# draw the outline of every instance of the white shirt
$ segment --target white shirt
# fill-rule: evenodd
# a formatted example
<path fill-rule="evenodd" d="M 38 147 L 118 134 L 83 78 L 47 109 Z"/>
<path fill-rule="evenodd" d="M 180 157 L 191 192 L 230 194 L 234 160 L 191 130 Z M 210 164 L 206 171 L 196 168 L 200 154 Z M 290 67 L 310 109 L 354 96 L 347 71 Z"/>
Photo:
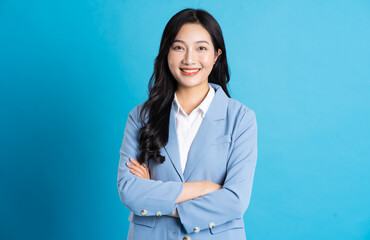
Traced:
<path fill-rule="evenodd" d="M 209 83 L 209 90 L 204 100 L 188 115 L 185 112 L 179 103 L 175 92 L 174 97 L 173 103 L 176 114 L 176 127 L 178 139 L 182 171 L 184 173 L 185 168 L 187 160 L 189 150 L 192 143 L 202 121 L 215 95 L 215 91 Z"/>

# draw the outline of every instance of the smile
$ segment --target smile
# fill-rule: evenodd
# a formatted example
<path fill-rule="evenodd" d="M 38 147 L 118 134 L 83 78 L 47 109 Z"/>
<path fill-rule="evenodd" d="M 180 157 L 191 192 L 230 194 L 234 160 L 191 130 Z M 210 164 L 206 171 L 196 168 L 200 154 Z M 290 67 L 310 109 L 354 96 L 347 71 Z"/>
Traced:
<path fill-rule="evenodd" d="M 184 69 L 180 68 L 181 72 L 185 75 L 189 76 L 193 76 L 197 74 L 200 70 L 200 68 L 196 69 Z"/>

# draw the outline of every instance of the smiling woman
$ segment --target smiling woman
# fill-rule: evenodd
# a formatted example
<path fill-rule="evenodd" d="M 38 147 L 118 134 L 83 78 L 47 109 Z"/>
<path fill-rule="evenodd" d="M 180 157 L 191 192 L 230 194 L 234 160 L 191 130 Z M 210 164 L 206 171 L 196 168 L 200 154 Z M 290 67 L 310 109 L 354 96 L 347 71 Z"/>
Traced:
<path fill-rule="evenodd" d="M 221 29 L 216 20 L 206 11 L 199 9 L 184 9 L 173 16 L 164 29 L 159 52 L 154 64 L 154 71 L 149 83 L 149 99 L 137 105 L 129 114 L 120 151 L 120 159 L 118 171 L 117 184 L 121 201 L 131 212 L 129 218 L 130 224 L 128 240 L 153 239 L 157 240 L 170 239 L 246 239 L 243 216 L 249 205 L 257 157 L 257 125 L 254 111 L 238 101 L 231 98 L 226 85 L 229 81 L 229 76 L 225 45 Z"/>
<path fill-rule="evenodd" d="M 208 77 L 218 57 L 222 52 L 221 48 L 215 53 L 211 37 L 207 30 L 200 24 L 196 23 L 187 23 L 182 26 L 168 53 L 168 64 L 172 75 L 177 80 L 178 86 L 178 96 L 183 92 L 183 88 L 189 88 L 189 87 L 202 84 L 208 88 Z M 190 79 L 184 76 L 197 76 Z"/>

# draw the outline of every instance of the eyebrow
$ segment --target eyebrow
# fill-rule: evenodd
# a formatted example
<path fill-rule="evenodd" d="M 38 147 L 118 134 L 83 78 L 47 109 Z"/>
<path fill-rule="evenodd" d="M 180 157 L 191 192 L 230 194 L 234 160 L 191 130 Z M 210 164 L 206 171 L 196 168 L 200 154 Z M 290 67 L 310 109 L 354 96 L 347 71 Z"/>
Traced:
<path fill-rule="evenodd" d="M 204 40 L 199 40 L 201 41 L 197 41 L 194 43 L 203 43 L 201 42 L 206 43 L 209 45 L 209 43 L 208 42 Z M 180 40 L 175 40 L 172 42 L 177 42 L 186 43 L 184 41 Z"/>

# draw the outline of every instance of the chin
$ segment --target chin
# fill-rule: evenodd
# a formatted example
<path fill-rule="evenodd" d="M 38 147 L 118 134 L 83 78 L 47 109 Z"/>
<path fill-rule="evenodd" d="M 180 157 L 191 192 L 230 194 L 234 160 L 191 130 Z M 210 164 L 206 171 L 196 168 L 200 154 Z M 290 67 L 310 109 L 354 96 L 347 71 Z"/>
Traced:
<path fill-rule="evenodd" d="M 195 87 L 199 85 L 204 84 L 203 82 L 199 82 L 185 81 L 186 82 L 180 81 L 182 82 L 178 82 L 178 85 L 180 85 L 184 87 L 189 87 L 187 88 L 191 87 Z"/>

